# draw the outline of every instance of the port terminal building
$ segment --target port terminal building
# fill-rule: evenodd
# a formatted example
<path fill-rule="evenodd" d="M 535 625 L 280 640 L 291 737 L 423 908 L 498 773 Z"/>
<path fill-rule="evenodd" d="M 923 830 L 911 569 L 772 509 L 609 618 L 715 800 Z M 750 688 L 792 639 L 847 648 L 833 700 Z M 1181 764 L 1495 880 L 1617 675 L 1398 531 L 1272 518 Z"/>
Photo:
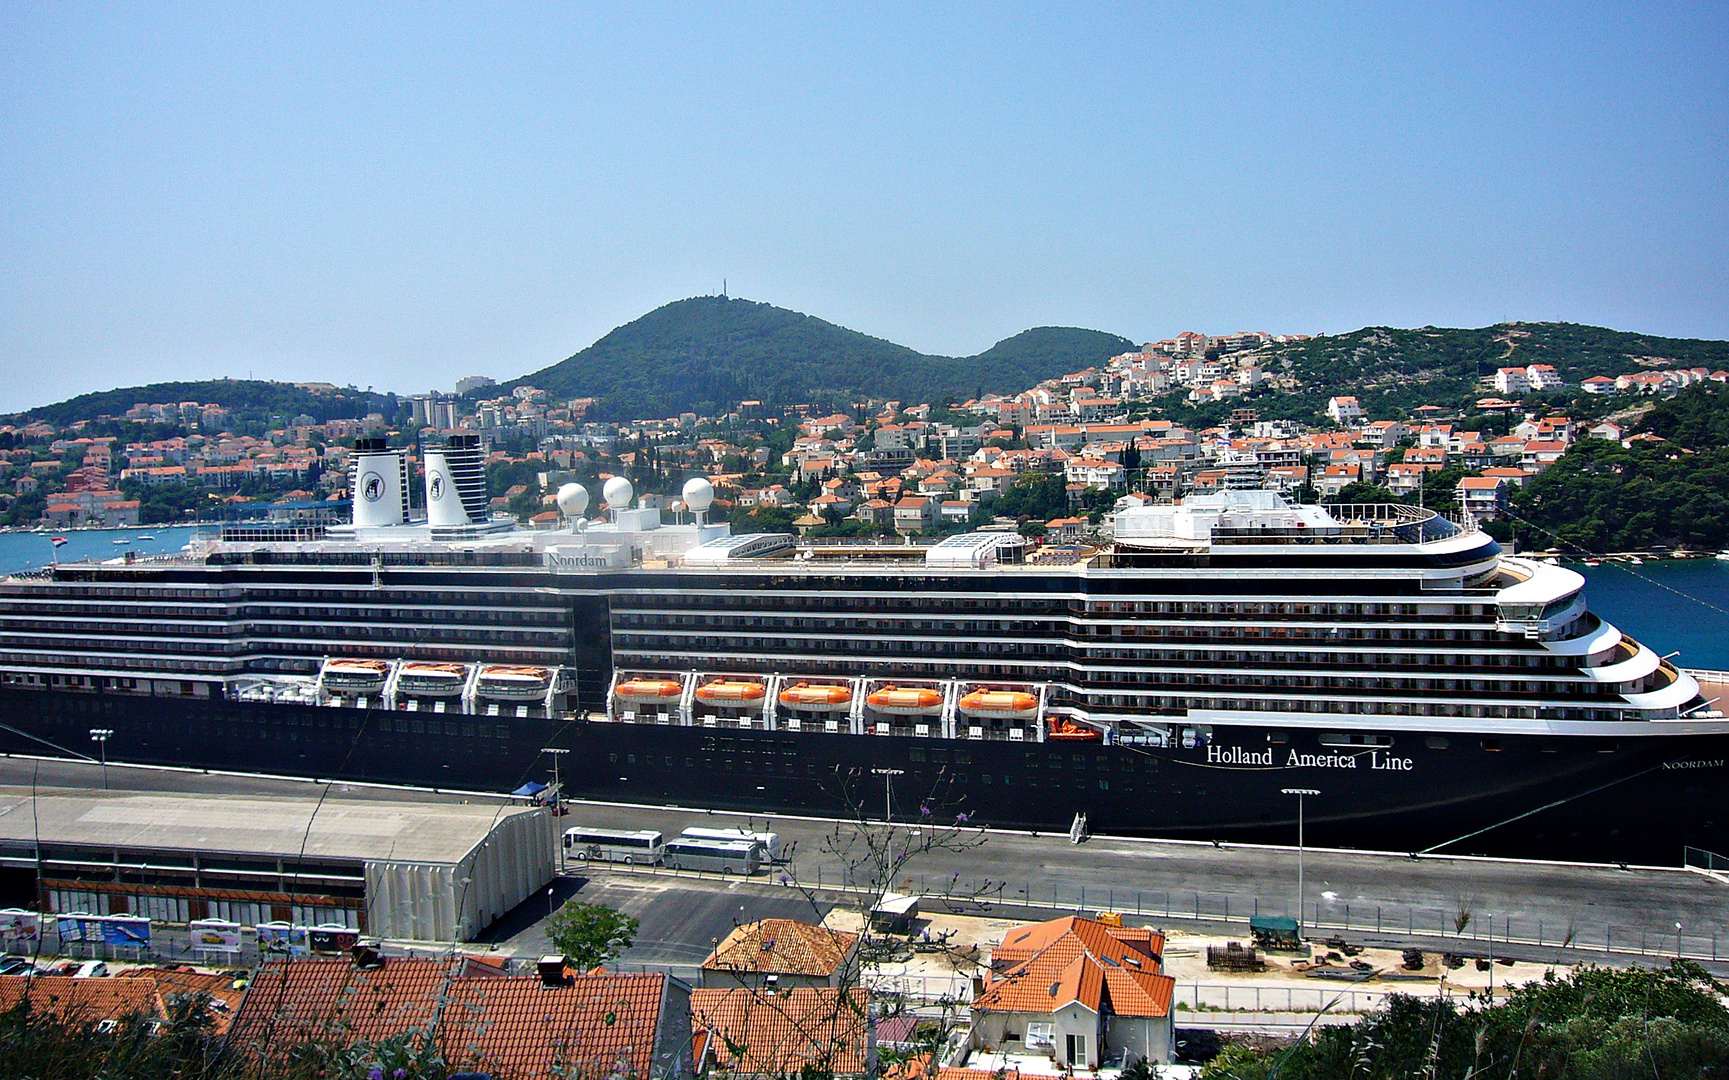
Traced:
<path fill-rule="evenodd" d="M 57 790 L 33 794 L 28 788 L 0 787 L 0 906 L 32 907 L 47 912 L 145 916 L 163 924 L 220 918 L 252 927 L 264 922 L 345 925 L 361 932 L 391 939 L 434 941 L 468 940 L 550 881 L 556 870 L 555 824 L 548 808 L 303 798 Z"/>

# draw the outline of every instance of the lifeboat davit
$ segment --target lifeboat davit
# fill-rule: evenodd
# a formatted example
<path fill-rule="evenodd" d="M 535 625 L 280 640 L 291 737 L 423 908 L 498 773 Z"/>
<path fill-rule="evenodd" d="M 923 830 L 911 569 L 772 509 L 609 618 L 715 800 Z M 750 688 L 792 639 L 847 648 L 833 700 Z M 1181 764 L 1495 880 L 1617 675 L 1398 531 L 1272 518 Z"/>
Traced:
<path fill-rule="evenodd" d="M 902 715 L 927 715 L 940 712 L 943 700 L 940 691 L 927 688 L 904 688 L 893 686 L 886 686 L 867 696 L 867 704 L 879 712 Z"/>
<path fill-rule="evenodd" d="M 778 699 L 781 704 L 789 707 L 827 711 L 833 711 L 846 708 L 852 700 L 852 691 L 845 686 L 833 685 L 814 685 L 800 682 L 779 692 Z"/>
<path fill-rule="evenodd" d="M 723 679 L 704 684 L 696 689 L 695 696 L 699 701 L 713 705 L 756 705 L 766 697 L 766 687 L 761 683 L 749 681 Z"/>
<path fill-rule="evenodd" d="M 959 709 L 968 715 L 989 718 L 1026 719 L 1036 716 L 1039 705 L 1038 698 L 1029 692 L 976 690 L 961 697 L 958 703 Z"/>
<path fill-rule="evenodd" d="M 621 682 L 615 687 L 615 696 L 626 701 L 647 704 L 658 704 L 678 700 L 682 694 L 682 685 L 679 681 L 635 678 Z"/>
<path fill-rule="evenodd" d="M 1098 730 L 1079 724 L 1067 717 L 1055 717 L 1050 720 L 1048 739 L 1056 741 L 1094 742 L 1102 740 L 1102 734 Z"/>

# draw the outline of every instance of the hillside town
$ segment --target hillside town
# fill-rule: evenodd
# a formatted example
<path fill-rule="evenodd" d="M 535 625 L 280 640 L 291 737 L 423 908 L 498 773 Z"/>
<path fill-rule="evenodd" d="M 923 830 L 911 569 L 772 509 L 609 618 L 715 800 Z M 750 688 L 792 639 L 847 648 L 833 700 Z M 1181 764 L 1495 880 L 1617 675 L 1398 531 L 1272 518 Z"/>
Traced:
<path fill-rule="evenodd" d="M 1370 416 L 1352 393 L 1334 393 L 1313 421 L 1261 418 L 1266 403 L 1303 388 L 1280 366 L 1266 366 L 1266 347 L 1308 340 L 1304 335 L 1184 333 L 1015 393 L 941 402 L 858 401 L 845 411 L 745 399 L 725 414 L 595 421 L 593 398 L 562 399 L 528 385 L 487 397 L 495 383 L 482 375 L 459 380 L 452 393 L 430 392 L 397 400 L 396 412 L 320 420 L 306 414 L 237 422 L 236 411 L 208 401 L 138 403 L 118 416 L 96 416 L 59 427 L 40 421 L 0 426 L 0 507 L 9 526 L 63 529 L 219 519 L 318 525 L 341 520 L 348 494 L 351 447 L 357 437 L 381 435 L 411 447 L 411 467 L 419 468 L 419 450 L 458 434 L 482 437 L 496 513 L 548 528 L 560 524 L 552 494 L 561 483 L 627 475 L 648 490 L 673 490 L 679 476 L 704 475 L 715 485 L 719 511 L 757 526 L 836 536 L 934 536 L 995 523 L 1061 543 L 1106 531 L 1117 508 L 1228 488 L 1268 488 L 1303 499 L 1428 498 L 1480 519 L 1495 519 L 1522 485 L 1555 463 L 1580 439 L 1650 440 L 1611 415 L 1622 400 L 1671 395 L 1693 384 L 1729 382 L 1729 372 L 1673 367 L 1592 376 L 1570 388 L 1549 364 L 1500 368 L 1482 379 L 1482 395 L 1467 407 L 1423 404 L 1400 416 Z M 1551 406 L 1556 392 L 1572 393 L 1594 420 L 1564 415 Z M 1227 403 L 1214 424 L 1177 419 L 1213 403 Z M 313 395 L 336 392 L 330 384 L 295 384 Z M 135 440 L 113 432 L 131 429 L 157 436 Z"/>

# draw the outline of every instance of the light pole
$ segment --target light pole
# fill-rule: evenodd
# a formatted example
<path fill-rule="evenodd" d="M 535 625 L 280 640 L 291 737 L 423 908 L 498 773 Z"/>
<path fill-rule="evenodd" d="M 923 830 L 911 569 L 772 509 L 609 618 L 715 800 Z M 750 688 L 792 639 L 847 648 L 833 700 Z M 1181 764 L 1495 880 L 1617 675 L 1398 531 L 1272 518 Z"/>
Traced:
<path fill-rule="evenodd" d="M 1299 801 L 1299 864 L 1298 887 L 1298 932 L 1301 937 L 1304 922 L 1304 799 L 1308 796 L 1317 796 L 1321 794 L 1320 790 L 1303 788 L 1284 788 L 1281 792 L 1286 795 L 1295 795 Z"/>
<path fill-rule="evenodd" d="M 107 740 L 114 734 L 114 730 L 98 728 L 99 729 L 90 729 L 89 733 L 92 741 L 98 743 L 102 770 L 103 786 L 104 790 L 108 790 L 108 783 L 106 773 L 106 756 L 105 749 Z"/>
<path fill-rule="evenodd" d="M 892 821 L 892 777 L 904 775 L 904 770 L 896 769 L 874 768 L 870 771 L 876 775 L 884 776 L 885 786 L 885 823 Z"/>
<path fill-rule="evenodd" d="M 558 847 L 560 859 L 560 874 L 564 873 L 566 868 L 565 857 L 565 850 L 560 833 L 558 820 L 562 795 L 559 776 L 559 762 L 561 756 L 570 752 L 568 748 L 545 747 L 543 752 L 552 756 L 554 779 L 554 797 L 552 818 L 555 843 Z"/>

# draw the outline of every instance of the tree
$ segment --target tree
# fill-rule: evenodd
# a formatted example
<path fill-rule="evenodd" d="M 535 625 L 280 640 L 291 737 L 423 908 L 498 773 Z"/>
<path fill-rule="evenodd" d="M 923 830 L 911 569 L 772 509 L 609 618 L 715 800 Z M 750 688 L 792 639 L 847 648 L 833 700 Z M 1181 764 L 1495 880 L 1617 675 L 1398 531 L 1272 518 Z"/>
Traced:
<path fill-rule="evenodd" d="M 1006 516 L 1027 517 L 1043 521 L 1064 514 L 1068 508 L 1065 482 L 1062 474 L 1038 471 L 1027 471 L 1018 476 L 1000 496 L 998 506 Z"/>
<path fill-rule="evenodd" d="M 639 921 L 605 906 L 571 900 L 565 903 L 546 923 L 549 939 L 572 966 L 585 971 L 610 963 L 634 943 Z"/>

